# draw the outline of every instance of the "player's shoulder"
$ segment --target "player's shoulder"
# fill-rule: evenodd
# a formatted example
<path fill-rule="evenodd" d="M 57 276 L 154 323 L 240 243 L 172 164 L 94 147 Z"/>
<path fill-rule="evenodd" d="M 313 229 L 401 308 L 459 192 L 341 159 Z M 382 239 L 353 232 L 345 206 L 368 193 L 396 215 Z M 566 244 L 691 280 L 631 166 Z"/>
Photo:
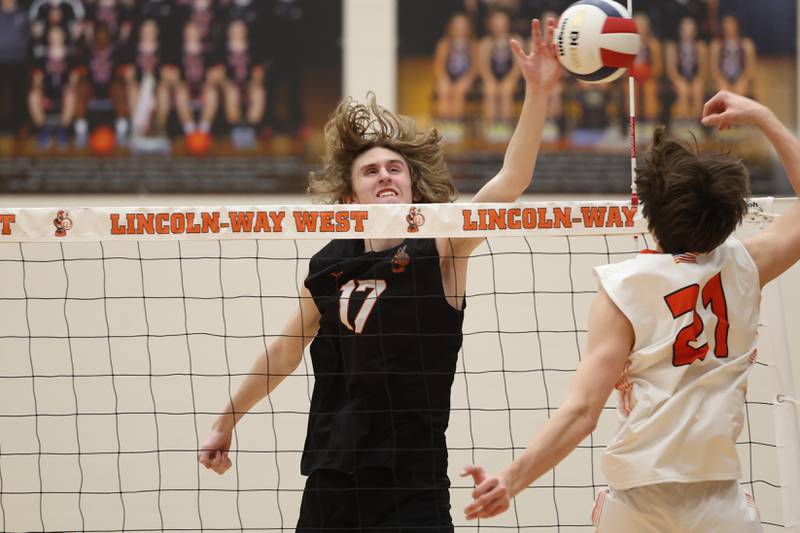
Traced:
<path fill-rule="evenodd" d="M 758 278 L 758 268 L 749 248 L 746 241 L 744 242 L 734 237 L 730 237 L 712 253 L 719 254 L 718 261 L 722 264 L 726 263 L 744 274 L 752 275 Z"/>
<path fill-rule="evenodd" d="M 608 279 L 616 277 L 625 277 L 637 271 L 658 271 L 662 263 L 668 263 L 671 259 L 672 255 L 662 253 L 652 250 L 644 249 L 639 252 L 633 257 L 624 260 L 596 266 L 592 269 L 599 279 Z"/>
<path fill-rule="evenodd" d="M 652 250 L 642 250 L 635 257 L 622 261 L 598 266 L 594 268 L 597 277 L 601 279 L 621 279 L 639 275 L 670 277 L 677 275 L 699 274 L 704 271 L 721 269 L 725 267 L 732 268 L 746 274 L 757 270 L 754 262 L 745 245 L 735 237 L 731 236 L 714 249 L 706 253 L 687 252 L 681 253 L 664 253 Z"/>
<path fill-rule="evenodd" d="M 702 254 L 706 257 L 706 262 L 711 262 L 722 263 L 731 259 L 736 260 L 745 259 L 749 258 L 749 253 L 745 245 L 738 239 L 732 236 L 731 235 L 728 239 L 711 251 L 706 254 Z"/>
<path fill-rule="evenodd" d="M 311 261 L 323 261 L 335 259 L 340 259 L 352 256 L 358 246 L 358 240 L 346 239 L 333 239 L 325 245 L 312 256 Z"/>
<path fill-rule="evenodd" d="M 347 259 L 351 258 L 356 254 L 355 250 L 358 244 L 350 240 L 340 240 L 336 239 L 331 241 L 324 246 L 311 257 L 309 264 L 308 273 L 304 284 L 314 294 L 329 290 L 328 278 L 332 273 L 336 273 L 334 277 L 338 277 L 346 267 Z"/>

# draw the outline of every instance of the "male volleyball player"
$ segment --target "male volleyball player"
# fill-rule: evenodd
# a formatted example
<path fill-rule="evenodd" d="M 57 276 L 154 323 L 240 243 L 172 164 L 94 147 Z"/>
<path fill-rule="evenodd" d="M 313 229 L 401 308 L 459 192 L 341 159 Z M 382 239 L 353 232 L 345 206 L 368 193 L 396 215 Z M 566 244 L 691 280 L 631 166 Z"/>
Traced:
<path fill-rule="evenodd" d="M 474 501 L 464 510 L 468 519 L 491 517 L 507 509 L 511 498 L 561 461 L 592 431 L 615 384 L 620 393 L 621 426 L 604 453 L 603 466 L 610 488 L 598 496 L 593 519 L 600 533 L 731 532 L 760 532 L 760 517 L 738 484 L 740 469 L 735 443 L 743 424 L 747 373 L 755 358 L 761 288 L 800 260 L 800 202 L 760 233 L 741 242 L 730 236 L 746 212 L 748 174 L 741 162 L 729 156 L 696 154 L 658 131 L 643 168 L 637 170 L 637 182 L 646 220 L 658 243 L 658 251 L 643 253 L 631 260 L 594 268 L 600 287 L 589 314 L 587 346 L 568 397 L 519 458 L 498 475 L 487 477 L 480 467 L 468 466 L 463 473 L 475 479 Z M 722 129 L 741 124 L 756 124 L 776 148 L 795 191 L 800 193 L 800 144 L 767 108 L 747 98 L 722 91 L 704 105 L 702 124 Z"/>
<path fill-rule="evenodd" d="M 483 239 L 334 240 L 313 256 L 298 311 L 290 318 L 281 335 L 253 365 L 252 370 L 217 421 L 200 454 L 200 463 L 222 475 L 231 465 L 228 452 L 235 423 L 297 367 L 310 339 L 315 382 L 300 472 L 308 476 L 296 531 L 383 531 L 452 532 L 449 501 L 445 431 L 448 424 L 451 387 L 461 344 L 467 259 Z M 433 130 L 417 132 L 414 122 L 378 107 L 373 98 L 365 107 L 347 100 L 340 104 L 325 129 L 327 145 L 322 175 L 311 175 L 309 191 L 335 202 L 362 204 L 403 204 L 453 201 L 455 191 L 444 161 L 439 134 Z M 538 19 L 532 22 L 534 49 L 526 56 L 518 42 L 512 42 L 513 53 L 526 81 L 526 97 L 518 127 L 509 145 L 502 170 L 475 195 L 474 202 L 514 202 L 530 183 L 543 129 L 549 95 L 561 74 L 553 43 L 555 20 L 549 19 L 544 38 Z"/>

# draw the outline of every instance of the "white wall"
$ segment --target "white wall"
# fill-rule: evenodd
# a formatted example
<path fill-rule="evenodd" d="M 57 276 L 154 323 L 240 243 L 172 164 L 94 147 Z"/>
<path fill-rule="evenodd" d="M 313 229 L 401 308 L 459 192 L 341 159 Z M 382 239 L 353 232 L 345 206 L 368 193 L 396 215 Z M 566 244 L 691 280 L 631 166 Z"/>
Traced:
<path fill-rule="evenodd" d="M 343 5 L 344 30 L 343 34 L 344 68 L 344 78 L 343 96 L 350 96 L 361 102 L 369 91 L 374 92 L 380 105 L 392 111 L 396 110 L 396 94 L 397 90 L 396 61 L 397 30 L 396 17 L 397 11 L 396 0 L 344 0 Z"/>

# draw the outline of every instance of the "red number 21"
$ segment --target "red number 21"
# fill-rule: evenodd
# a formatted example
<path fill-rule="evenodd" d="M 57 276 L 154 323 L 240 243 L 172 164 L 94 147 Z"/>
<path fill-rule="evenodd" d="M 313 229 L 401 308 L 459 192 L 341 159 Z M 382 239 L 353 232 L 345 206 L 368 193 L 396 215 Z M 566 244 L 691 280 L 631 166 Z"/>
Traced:
<path fill-rule="evenodd" d="M 704 331 L 704 324 L 696 309 L 699 296 L 702 296 L 702 303 L 704 308 L 711 307 L 711 311 L 716 317 L 714 355 L 719 358 L 728 358 L 728 334 L 729 326 L 726 300 L 722 285 L 721 273 L 717 273 L 704 287 L 701 292 L 698 284 L 691 285 L 667 295 L 664 299 L 675 319 L 689 312 L 693 312 L 693 323 L 680 330 L 673 345 L 673 366 L 681 366 L 689 364 L 698 359 L 704 360 L 709 348 L 707 342 L 698 347 L 694 347 L 690 344 L 696 341 Z"/>

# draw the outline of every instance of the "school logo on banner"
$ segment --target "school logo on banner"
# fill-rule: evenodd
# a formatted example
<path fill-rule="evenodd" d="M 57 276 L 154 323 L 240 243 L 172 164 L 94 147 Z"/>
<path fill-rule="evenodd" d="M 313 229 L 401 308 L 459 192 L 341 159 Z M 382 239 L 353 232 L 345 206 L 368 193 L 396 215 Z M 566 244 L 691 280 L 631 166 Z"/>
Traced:
<path fill-rule="evenodd" d="M 408 224 L 407 232 L 411 233 L 415 233 L 419 231 L 419 228 L 425 224 L 425 218 L 420 208 L 414 207 L 409 208 L 409 213 L 406 217 L 406 221 Z"/>
<path fill-rule="evenodd" d="M 64 210 L 59 210 L 53 222 L 55 229 L 54 235 L 58 237 L 64 237 L 68 234 L 66 233 L 73 228 L 73 222 L 69 215 L 69 212 Z"/>

